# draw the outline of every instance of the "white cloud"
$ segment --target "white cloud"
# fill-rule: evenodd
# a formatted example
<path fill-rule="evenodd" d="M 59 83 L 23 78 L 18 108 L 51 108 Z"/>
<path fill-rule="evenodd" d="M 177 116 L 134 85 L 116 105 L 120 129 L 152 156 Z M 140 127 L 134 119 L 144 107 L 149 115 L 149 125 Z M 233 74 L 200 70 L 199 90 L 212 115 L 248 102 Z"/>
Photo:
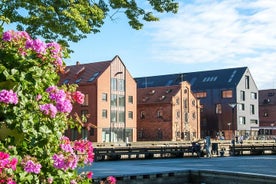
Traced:
<path fill-rule="evenodd" d="M 154 32 L 151 33 L 152 39 L 152 53 L 154 59 L 163 62 L 168 62 L 200 65 L 204 63 L 210 63 L 210 66 L 220 64 L 217 68 L 221 68 L 241 66 L 248 66 L 256 82 L 259 89 L 276 87 L 273 83 L 276 78 L 276 72 L 274 72 L 276 67 L 276 8 L 276 0 L 211 0 L 203 1 L 199 0 L 192 3 L 186 4 L 182 3 L 178 14 L 168 17 L 163 17 L 159 23 L 154 24 Z"/>

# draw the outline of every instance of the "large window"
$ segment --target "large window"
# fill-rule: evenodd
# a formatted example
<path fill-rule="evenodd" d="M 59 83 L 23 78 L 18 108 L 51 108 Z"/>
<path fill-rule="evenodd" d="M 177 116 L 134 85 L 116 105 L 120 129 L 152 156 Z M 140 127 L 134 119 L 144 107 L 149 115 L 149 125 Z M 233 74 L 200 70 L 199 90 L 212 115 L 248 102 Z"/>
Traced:
<path fill-rule="evenodd" d="M 245 125 L 246 124 L 245 117 L 244 116 L 240 116 L 239 119 L 239 123 Z"/>
<path fill-rule="evenodd" d="M 253 92 L 251 92 L 251 99 L 257 99 L 257 93 Z"/>
<path fill-rule="evenodd" d="M 250 107 L 250 114 L 254 115 L 255 113 L 255 106 L 251 104 Z"/>
<path fill-rule="evenodd" d="M 83 120 L 83 121 L 87 122 L 88 120 L 88 116 L 89 118 L 88 114 L 88 110 L 81 110 L 81 116 Z"/>
<path fill-rule="evenodd" d="M 199 98 L 203 98 L 207 97 L 207 92 L 197 92 L 193 94 L 196 96 L 194 97 Z"/>
<path fill-rule="evenodd" d="M 124 111 L 120 111 L 119 114 L 119 122 L 125 122 L 125 112 Z"/>
<path fill-rule="evenodd" d="M 117 112 L 112 110 L 111 113 L 111 122 L 117 122 Z"/>
<path fill-rule="evenodd" d="M 108 110 L 104 109 L 102 111 L 102 116 L 103 118 L 107 118 L 107 111 Z"/>
<path fill-rule="evenodd" d="M 82 105 L 83 106 L 88 106 L 88 94 L 85 94 L 84 97 L 84 101 Z"/>
<path fill-rule="evenodd" d="M 121 91 L 125 91 L 125 84 L 123 79 L 119 79 L 118 82 L 118 90 Z"/>
<path fill-rule="evenodd" d="M 133 96 L 128 96 L 128 103 L 129 103 L 133 104 Z"/>
<path fill-rule="evenodd" d="M 111 78 L 111 87 L 112 91 L 116 91 L 117 89 L 117 79 L 115 78 Z"/>
<path fill-rule="evenodd" d="M 102 93 L 102 101 L 107 101 L 108 97 L 108 94 L 106 93 Z"/>
<path fill-rule="evenodd" d="M 232 90 L 226 90 L 222 91 L 222 98 L 232 98 L 233 97 Z"/>
<path fill-rule="evenodd" d="M 222 114 L 222 104 L 216 104 L 216 114 Z"/>
<path fill-rule="evenodd" d="M 111 106 L 117 106 L 117 95 L 115 94 L 111 94 Z"/>
<path fill-rule="evenodd" d="M 250 88 L 249 79 L 250 79 L 249 76 L 245 76 L 245 88 L 248 89 Z"/>
<path fill-rule="evenodd" d="M 87 129 L 83 127 L 81 132 L 82 136 L 82 139 L 87 139 L 88 135 L 88 133 Z"/>
<path fill-rule="evenodd" d="M 133 111 L 128 111 L 128 117 L 129 119 L 133 119 Z"/>
<path fill-rule="evenodd" d="M 119 106 L 124 107 L 125 105 L 125 97 L 123 95 L 119 95 Z"/>
<path fill-rule="evenodd" d="M 245 104 L 241 103 L 238 104 L 238 109 L 244 111 L 245 109 Z"/>
<path fill-rule="evenodd" d="M 245 101 L 245 91 L 241 90 L 240 93 L 240 99 L 241 101 Z"/>

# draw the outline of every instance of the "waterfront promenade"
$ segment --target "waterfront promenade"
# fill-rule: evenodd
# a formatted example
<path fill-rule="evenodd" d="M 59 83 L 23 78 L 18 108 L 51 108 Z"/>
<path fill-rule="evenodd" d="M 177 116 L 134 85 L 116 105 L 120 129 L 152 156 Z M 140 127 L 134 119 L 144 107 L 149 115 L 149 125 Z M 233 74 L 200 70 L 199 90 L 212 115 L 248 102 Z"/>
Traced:
<path fill-rule="evenodd" d="M 263 156 L 238 156 L 233 157 L 231 156 L 227 157 L 199 158 L 177 158 L 163 159 L 133 160 L 129 160 L 107 161 L 95 162 L 90 166 L 80 169 L 80 171 L 93 171 L 93 178 L 103 178 L 109 176 L 122 177 L 128 176 L 147 175 L 161 173 L 169 173 L 185 171 L 213 171 L 250 174 L 257 175 L 262 175 L 271 177 L 275 177 L 275 184 L 276 182 L 276 155 L 265 155 Z"/>

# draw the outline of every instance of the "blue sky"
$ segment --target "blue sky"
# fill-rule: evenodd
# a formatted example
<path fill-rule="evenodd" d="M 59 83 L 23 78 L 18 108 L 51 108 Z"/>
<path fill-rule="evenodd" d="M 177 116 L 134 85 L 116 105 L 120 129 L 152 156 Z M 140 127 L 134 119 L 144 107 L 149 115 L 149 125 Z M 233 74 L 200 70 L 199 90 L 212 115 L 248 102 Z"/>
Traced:
<path fill-rule="evenodd" d="M 77 61 L 85 63 L 110 60 L 118 54 L 133 77 L 169 74 L 174 73 L 199 71 L 219 69 L 233 67 L 248 66 L 259 89 L 267 89 L 276 88 L 276 74 L 275 70 L 276 66 L 276 0 L 182 0 L 177 14 L 162 14 L 159 22 L 145 23 L 144 28 L 138 31 L 130 28 L 123 14 L 117 14 L 114 21 L 107 21 L 99 33 L 90 35 L 85 39 L 77 43 L 72 43 L 71 47 L 75 52 L 71 54 L 71 58 L 66 60 L 66 65 L 73 65 Z M 137 2 L 146 2 L 138 0 Z"/>

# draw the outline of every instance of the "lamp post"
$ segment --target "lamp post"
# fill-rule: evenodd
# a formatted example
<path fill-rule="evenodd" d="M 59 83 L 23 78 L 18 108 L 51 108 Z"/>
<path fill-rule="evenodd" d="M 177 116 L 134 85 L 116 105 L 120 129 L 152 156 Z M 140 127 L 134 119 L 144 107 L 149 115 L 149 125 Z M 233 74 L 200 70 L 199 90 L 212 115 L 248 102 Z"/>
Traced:
<path fill-rule="evenodd" d="M 230 136 L 229 135 L 229 139 L 231 139 L 232 135 L 230 135 L 230 130 L 231 122 L 227 123 L 228 127 L 228 131 Z"/>
<path fill-rule="evenodd" d="M 234 114 L 235 108 L 237 104 L 235 103 L 230 103 L 228 104 L 232 109 L 232 137 L 233 135 L 235 122 L 234 121 Z"/>

